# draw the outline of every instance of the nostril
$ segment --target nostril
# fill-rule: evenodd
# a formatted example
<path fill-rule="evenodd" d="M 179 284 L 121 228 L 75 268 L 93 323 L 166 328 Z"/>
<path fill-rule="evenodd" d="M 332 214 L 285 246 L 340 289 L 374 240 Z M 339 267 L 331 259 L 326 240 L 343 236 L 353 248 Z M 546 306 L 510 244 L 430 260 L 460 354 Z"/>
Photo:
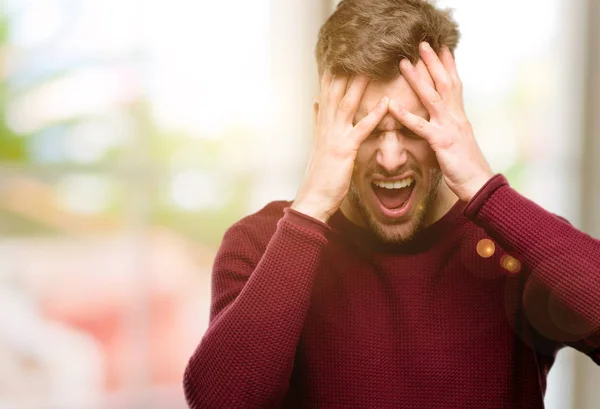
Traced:
<path fill-rule="evenodd" d="M 399 170 L 406 167 L 408 160 L 408 153 L 404 150 L 400 152 L 396 151 L 391 151 L 379 150 L 377 157 L 377 164 L 389 174 L 394 175 L 400 173 Z"/>

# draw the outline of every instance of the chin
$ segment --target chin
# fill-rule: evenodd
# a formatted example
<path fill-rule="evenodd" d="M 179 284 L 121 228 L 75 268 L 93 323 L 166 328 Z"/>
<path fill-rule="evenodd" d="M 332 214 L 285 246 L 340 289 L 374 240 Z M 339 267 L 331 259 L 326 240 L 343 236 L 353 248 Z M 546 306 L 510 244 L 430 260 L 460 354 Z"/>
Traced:
<path fill-rule="evenodd" d="M 365 208 L 361 208 L 361 212 L 368 226 L 379 239 L 383 242 L 393 244 L 402 244 L 410 242 L 424 226 L 425 214 L 425 208 L 420 211 L 416 210 L 415 209 L 406 221 L 392 223 L 380 221 L 374 214 L 375 213 Z"/>

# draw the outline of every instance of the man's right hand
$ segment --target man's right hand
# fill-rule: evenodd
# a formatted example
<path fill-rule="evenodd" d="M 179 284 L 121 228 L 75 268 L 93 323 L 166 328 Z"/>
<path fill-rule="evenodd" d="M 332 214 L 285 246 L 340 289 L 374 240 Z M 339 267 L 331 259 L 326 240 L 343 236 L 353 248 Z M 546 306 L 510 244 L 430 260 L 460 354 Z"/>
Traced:
<path fill-rule="evenodd" d="M 349 189 L 356 156 L 361 143 L 371 134 L 388 111 L 388 98 L 384 97 L 372 111 L 354 126 L 353 121 L 360 102 L 369 82 L 368 78 L 361 76 L 350 79 L 346 77 L 334 77 L 327 70 L 323 75 L 321 81 L 320 104 L 316 121 L 316 136 L 314 148 L 302 183 L 295 200 L 291 208 L 326 223 L 341 205 Z M 347 90 L 348 81 L 352 81 Z"/>

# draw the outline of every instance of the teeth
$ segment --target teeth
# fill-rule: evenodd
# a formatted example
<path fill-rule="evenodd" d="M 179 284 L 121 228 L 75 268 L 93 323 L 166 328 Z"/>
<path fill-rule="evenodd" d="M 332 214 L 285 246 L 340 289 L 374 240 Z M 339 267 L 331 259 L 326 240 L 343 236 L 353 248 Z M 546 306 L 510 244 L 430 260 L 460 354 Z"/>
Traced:
<path fill-rule="evenodd" d="M 373 184 L 379 187 L 389 189 L 399 189 L 404 188 L 410 186 L 414 183 L 414 179 L 411 177 L 409 177 L 402 180 L 393 182 L 389 182 L 379 181 L 373 182 Z"/>

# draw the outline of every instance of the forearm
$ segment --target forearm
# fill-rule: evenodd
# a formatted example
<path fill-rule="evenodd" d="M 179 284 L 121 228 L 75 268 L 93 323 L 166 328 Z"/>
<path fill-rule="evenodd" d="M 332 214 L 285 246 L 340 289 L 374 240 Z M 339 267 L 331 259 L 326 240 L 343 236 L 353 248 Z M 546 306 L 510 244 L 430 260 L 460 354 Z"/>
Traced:
<path fill-rule="evenodd" d="M 292 212 L 282 219 L 263 256 L 236 299 L 213 321 L 188 366 L 185 377 L 186 394 L 191 408 L 234 407 L 273 407 L 280 401 L 287 390 L 295 353 L 310 301 L 312 285 L 326 240 L 325 230 L 317 225 L 309 226 Z"/>
<path fill-rule="evenodd" d="M 582 335 L 591 334 L 600 328 L 600 241 L 576 229 L 566 222 L 516 192 L 499 177 L 495 177 L 472 201 L 465 211 L 465 215 L 484 228 L 488 234 L 506 250 L 512 252 L 527 269 L 530 274 L 523 298 L 526 308 L 528 302 L 545 299 L 547 304 L 536 309 L 545 313 L 547 322 L 564 327 L 563 331 Z"/>

